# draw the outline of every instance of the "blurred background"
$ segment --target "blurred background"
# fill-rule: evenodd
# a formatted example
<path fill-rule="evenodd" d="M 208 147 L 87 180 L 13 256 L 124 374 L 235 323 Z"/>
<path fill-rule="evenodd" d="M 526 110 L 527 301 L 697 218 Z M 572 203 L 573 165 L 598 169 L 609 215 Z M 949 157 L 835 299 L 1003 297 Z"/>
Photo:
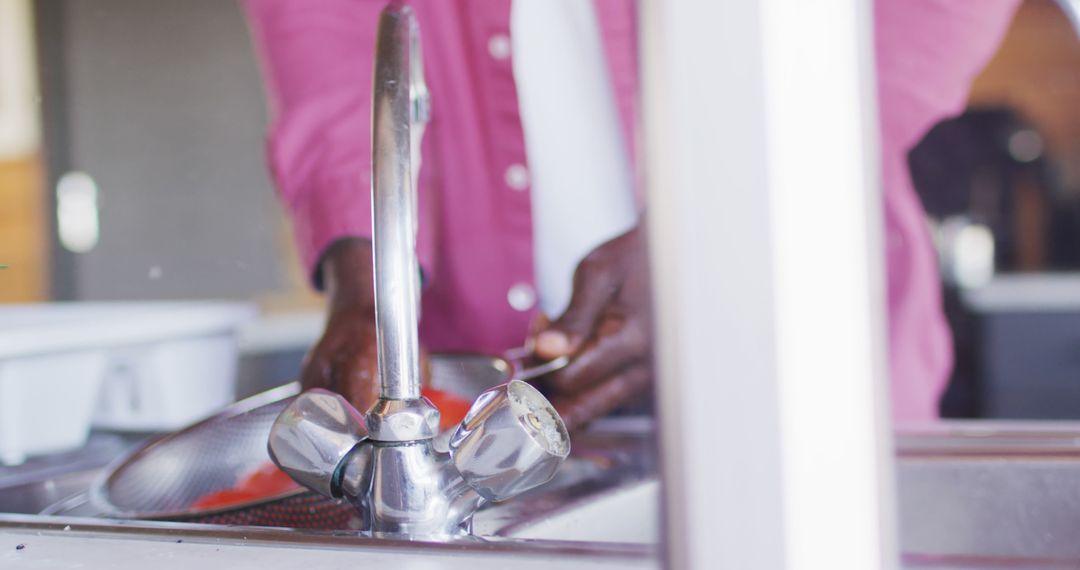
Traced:
<path fill-rule="evenodd" d="M 18 463 L 30 455 L 63 449 L 83 440 L 88 426 L 158 432 L 181 427 L 234 400 L 295 379 L 304 353 L 322 330 L 322 299 L 311 292 L 294 252 L 288 223 L 274 193 L 264 159 L 264 135 L 268 121 L 260 75 L 238 4 L 231 1 L 142 2 L 135 0 L 0 0 L 0 419 L 0 463 Z M 35 379 L 60 376 L 55 370 L 73 371 L 55 382 Z M 49 305 L 15 306 L 45 301 Z"/>
<path fill-rule="evenodd" d="M 251 298 L 287 305 L 306 302 L 282 218 L 267 176 L 263 155 L 266 115 L 263 92 L 243 21 L 235 3 L 207 0 L 148 4 L 129 0 L 92 0 L 88 2 L 4 0 L 3 67 L 0 132 L 2 146 L 3 236 L 0 255 L 9 266 L 0 289 L 2 301 Z"/>
<path fill-rule="evenodd" d="M 149 3 L 136 0 L 0 0 L 0 291 L 0 303 L 123 301 L 122 305 L 91 306 L 105 313 L 52 312 L 49 318 L 71 331 L 87 318 L 118 323 L 151 307 L 157 316 L 116 336 L 115 346 L 126 347 L 103 361 L 103 386 L 87 397 L 110 400 L 97 407 L 144 406 L 153 396 L 135 393 L 139 374 L 161 375 L 152 366 L 174 366 L 203 357 L 160 356 L 164 348 L 147 341 L 149 329 L 165 344 L 170 322 L 180 337 L 212 336 L 227 340 L 235 384 L 218 399 L 246 396 L 294 378 L 305 350 L 322 330 L 321 299 L 311 293 L 299 268 L 287 224 L 268 177 L 263 153 L 267 114 L 259 72 L 237 3 L 218 0 Z M 936 126 L 910 154 L 911 175 L 924 202 L 940 250 L 947 307 L 957 346 L 957 367 L 941 411 L 951 417 L 1080 418 L 1080 104 L 1080 46 L 1072 21 L 1055 0 L 1025 0 L 1000 50 L 976 81 L 965 113 Z M 25 314 L 0 311 L 0 345 L 28 334 Z M 23 353 L 0 354 L 9 361 L 42 350 L 24 343 Z M 41 336 L 57 343 L 55 330 L 42 329 Z M 72 351 L 79 338 L 54 349 Z"/>
<path fill-rule="evenodd" d="M 1080 269 L 1080 43 L 1069 15 L 1053 0 L 1024 0 L 1001 47 L 974 83 L 965 113 L 936 125 L 909 154 L 911 175 L 934 231 L 941 259 L 947 311 L 956 344 L 956 369 L 940 410 L 949 417 L 1042 418 L 1080 418 Z"/>

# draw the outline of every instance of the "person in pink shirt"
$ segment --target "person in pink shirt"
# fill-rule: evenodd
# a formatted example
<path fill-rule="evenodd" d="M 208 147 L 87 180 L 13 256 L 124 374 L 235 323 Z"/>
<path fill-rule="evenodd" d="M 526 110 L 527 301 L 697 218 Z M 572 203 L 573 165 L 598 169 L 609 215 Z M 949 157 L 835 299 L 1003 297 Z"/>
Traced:
<path fill-rule="evenodd" d="M 637 227 L 599 246 L 582 260 L 573 278 L 573 295 L 565 311 L 551 322 L 536 307 L 534 219 L 530 165 L 511 50 L 511 0 L 412 0 L 422 33 L 426 74 L 434 105 L 422 148 L 418 252 L 424 277 L 421 338 L 428 350 L 497 353 L 527 343 L 541 359 L 570 355 L 571 364 L 551 378 L 552 399 L 571 427 L 580 426 L 650 389 L 648 290 L 641 234 Z M 305 387 L 326 387 L 345 394 L 362 410 L 374 400 L 376 390 L 370 237 L 371 82 L 376 21 L 386 0 L 243 0 L 264 72 L 273 116 L 267 155 L 279 193 L 290 214 L 301 259 L 315 286 L 327 294 L 329 316 L 324 336 L 308 356 L 302 378 Z M 1019 0 L 989 0 L 977 3 L 934 0 L 876 0 L 875 33 L 887 260 L 891 391 L 895 419 L 926 420 L 937 416 L 937 402 L 951 367 L 951 344 L 942 312 L 935 253 L 906 166 L 906 154 L 939 119 L 962 111 L 971 82 L 999 44 Z M 578 0 L 592 5 L 624 152 L 635 163 L 639 84 L 635 4 L 630 0 Z"/>

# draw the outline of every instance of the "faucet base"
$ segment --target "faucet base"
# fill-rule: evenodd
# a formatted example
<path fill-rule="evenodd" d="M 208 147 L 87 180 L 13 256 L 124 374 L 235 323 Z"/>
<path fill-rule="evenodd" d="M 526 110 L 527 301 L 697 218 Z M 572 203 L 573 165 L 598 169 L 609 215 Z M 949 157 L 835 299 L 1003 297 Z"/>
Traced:
<path fill-rule="evenodd" d="M 377 536 L 393 536 L 399 538 L 443 538 L 469 535 L 472 515 L 485 501 L 453 468 L 449 454 L 435 449 L 433 440 L 393 443 L 368 440 L 357 447 L 346 460 L 341 476 L 340 491 L 357 509 L 361 517 L 360 531 Z"/>
<path fill-rule="evenodd" d="M 382 442 L 407 442 L 431 439 L 438 435 L 440 415 L 439 411 L 424 397 L 416 399 L 401 400 L 382 398 L 378 399 L 365 415 L 364 419 L 369 438 Z"/>

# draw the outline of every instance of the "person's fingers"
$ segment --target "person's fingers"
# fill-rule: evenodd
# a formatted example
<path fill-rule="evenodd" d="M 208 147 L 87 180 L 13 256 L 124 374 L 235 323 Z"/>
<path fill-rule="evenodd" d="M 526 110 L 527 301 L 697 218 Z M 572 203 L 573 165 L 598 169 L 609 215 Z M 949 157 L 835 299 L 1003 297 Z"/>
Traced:
<path fill-rule="evenodd" d="M 581 430 L 591 421 L 605 415 L 647 391 L 652 377 L 651 369 L 646 363 L 627 369 L 580 393 L 572 395 L 559 395 L 552 398 L 552 403 L 558 411 L 570 432 Z"/>
<path fill-rule="evenodd" d="M 625 321 L 614 319 L 606 319 L 598 328 L 598 336 L 586 344 L 567 366 L 553 375 L 548 383 L 557 391 L 572 394 L 584 391 L 631 365 L 646 361 L 648 354 L 648 332 L 643 322 L 636 319 Z"/>
<path fill-rule="evenodd" d="M 535 354 L 536 350 L 535 343 L 537 335 L 550 326 L 551 322 L 550 318 L 544 312 L 537 312 L 531 320 L 529 326 L 529 331 L 524 344 L 524 348 L 528 354 Z"/>
<path fill-rule="evenodd" d="M 530 322 L 529 331 L 530 336 L 534 335 L 542 331 L 550 326 L 551 322 L 550 318 L 544 312 L 539 312 L 534 315 Z"/>
<path fill-rule="evenodd" d="M 559 318 L 537 333 L 532 340 L 533 352 L 539 357 L 546 360 L 574 354 L 592 334 L 594 328 L 611 300 L 618 291 L 618 280 L 602 257 L 591 255 L 578 265 L 574 277 L 572 298 L 567 309 Z"/>
<path fill-rule="evenodd" d="M 374 317 L 363 311 L 342 311 L 332 313 L 322 337 L 306 357 L 301 372 L 302 389 L 323 388 L 343 395 L 359 409 L 364 412 L 373 400 L 372 396 L 377 390 L 377 379 L 376 375 L 377 355 L 374 328 Z"/>

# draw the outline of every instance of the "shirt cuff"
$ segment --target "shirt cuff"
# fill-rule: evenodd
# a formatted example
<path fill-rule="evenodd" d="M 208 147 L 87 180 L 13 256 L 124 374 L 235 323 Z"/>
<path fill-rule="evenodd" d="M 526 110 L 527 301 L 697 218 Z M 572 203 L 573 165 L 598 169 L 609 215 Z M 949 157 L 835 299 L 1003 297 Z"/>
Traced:
<path fill-rule="evenodd" d="M 352 237 L 371 239 L 371 222 L 370 185 L 362 175 L 347 178 L 343 177 L 324 181 L 316 188 L 306 192 L 301 192 L 298 198 L 291 206 L 291 214 L 294 236 L 301 262 L 313 286 L 318 290 L 322 290 L 321 262 L 325 252 L 332 244 L 340 239 Z"/>

